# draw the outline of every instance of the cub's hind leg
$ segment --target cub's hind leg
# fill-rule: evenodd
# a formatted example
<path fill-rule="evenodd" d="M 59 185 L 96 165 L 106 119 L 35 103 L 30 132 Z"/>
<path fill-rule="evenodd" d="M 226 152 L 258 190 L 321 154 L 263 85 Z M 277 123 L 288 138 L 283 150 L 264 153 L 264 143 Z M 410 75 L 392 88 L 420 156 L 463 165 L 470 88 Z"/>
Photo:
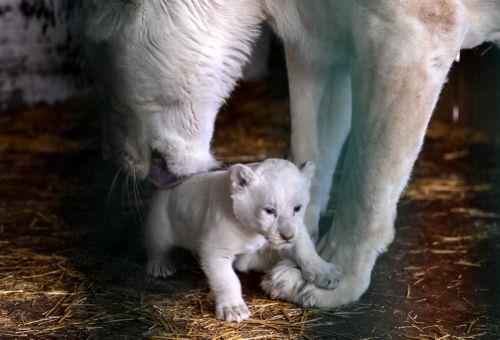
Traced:
<path fill-rule="evenodd" d="M 153 203 L 147 219 L 145 233 L 144 242 L 148 260 L 146 270 L 148 275 L 155 277 L 161 277 L 165 278 L 174 274 L 176 270 L 174 265 L 169 256 L 175 245 L 171 226 L 166 215 L 165 206 L 167 192 L 160 192 L 152 200 Z"/>
<path fill-rule="evenodd" d="M 156 278 L 160 277 L 162 278 L 166 278 L 173 275 L 177 271 L 172 261 L 169 257 L 169 254 L 172 248 L 168 248 L 158 252 L 148 250 L 148 260 L 146 270 L 147 274 Z"/>

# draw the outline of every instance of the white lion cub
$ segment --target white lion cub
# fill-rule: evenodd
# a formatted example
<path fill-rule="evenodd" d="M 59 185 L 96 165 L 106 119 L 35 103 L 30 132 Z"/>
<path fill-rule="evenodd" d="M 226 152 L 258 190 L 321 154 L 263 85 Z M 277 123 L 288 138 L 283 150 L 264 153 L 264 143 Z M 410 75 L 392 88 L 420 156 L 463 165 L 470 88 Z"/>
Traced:
<path fill-rule="evenodd" d="M 174 247 L 185 248 L 199 255 L 202 267 L 208 278 L 209 284 L 215 298 L 217 318 L 228 321 L 243 321 L 251 314 L 243 300 L 240 283 L 233 269 L 233 262 L 238 270 L 262 269 L 267 270 L 283 256 L 292 258 L 303 271 L 305 279 L 323 288 L 329 289 L 336 288 L 341 272 L 338 267 L 321 259 L 315 250 L 304 223 L 304 213 L 309 202 L 309 189 L 315 166 L 309 161 L 300 170 L 288 160 L 269 159 L 261 163 L 248 166 L 240 164 L 234 165 L 227 170 L 197 175 L 172 189 L 158 191 L 154 197 L 147 221 L 145 240 L 148 256 L 147 273 L 156 277 L 167 277 L 176 272 L 167 254 Z M 257 250 L 270 248 L 264 252 L 274 252 L 274 256 L 259 256 Z"/>

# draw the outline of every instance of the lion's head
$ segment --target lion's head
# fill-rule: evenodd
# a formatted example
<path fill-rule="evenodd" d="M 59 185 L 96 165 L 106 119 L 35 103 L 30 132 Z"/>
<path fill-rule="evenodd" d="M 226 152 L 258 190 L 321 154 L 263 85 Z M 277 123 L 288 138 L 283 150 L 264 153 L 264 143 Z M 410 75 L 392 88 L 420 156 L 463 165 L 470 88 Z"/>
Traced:
<path fill-rule="evenodd" d="M 251 43 L 258 33 L 259 25 L 263 18 L 259 3 L 253 0 L 231 0 L 230 5 L 224 0 L 175 1 L 165 0 L 144 1 L 94 0 L 88 2 L 86 14 L 86 31 L 90 42 L 87 49 L 100 97 L 104 99 L 104 150 L 107 157 L 115 160 L 120 166 L 144 179 L 150 172 L 150 165 L 153 153 L 158 154 L 166 170 L 173 176 L 179 177 L 210 170 L 216 163 L 210 148 L 216 114 L 234 86 L 251 51 Z"/>

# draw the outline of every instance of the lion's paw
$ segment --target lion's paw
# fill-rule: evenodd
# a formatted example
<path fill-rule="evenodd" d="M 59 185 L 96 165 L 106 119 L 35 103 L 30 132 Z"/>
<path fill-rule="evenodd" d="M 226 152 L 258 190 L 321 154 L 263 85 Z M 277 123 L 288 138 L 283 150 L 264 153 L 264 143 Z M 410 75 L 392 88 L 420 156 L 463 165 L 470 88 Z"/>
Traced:
<path fill-rule="evenodd" d="M 306 268 L 302 268 L 303 276 L 306 281 L 315 285 L 320 288 L 328 289 L 332 289 L 336 288 L 339 284 L 340 279 L 342 275 L 342 269 L 338 266 L 334 264 L 324 261 L 320 261 L 317 265 Z"/>
<path fill-rule="evenodd" d="M 317 288 L 314 284 L 306 284 L 301 291 L 299 297 L 301 301 L 301 305 L 305 308 L 309 308 L 318 306 L 323 302 L 318 299 L 321 294 L 321 290 Z"/>
<path fill-rule="evenodd" d="M 332 308 L 347 304 L 358 300 L 360 297 L 367 289 L 369 282 L 363 282 L 363 280 L 357 277 L 351 276 L 347 277 L 343 277 L 335 290 L 327 290 L 316 287 L 315 285 L 310 283 L 304 286 L 299 295 L 300 304 L 305 308 L 317 307 L 322 308 Z"/>
<path fill-rule="evenodd" d="M 293 261 L 286 259 L 276 265 L 269 273 L 265 275 L 261 285 L 265 292 L 269 294 L 272 298 L 285 300 L 297 303 L 302 303 L 297 299 L 300 291 L 306 282 L 305 282 L 301 271 Z"/>
<path fill-rule="evenodd" d="M 352 302 L 356 301 L 366 290 L 369 284 L 369 276 L 358 277 L 349 275 L 342 277 L 335 289 L 330 290 L 319 288 L 314 284 L 307 282 L 304 278 L 301 270 L 291 260 L 283 260 L 264 277 L 262 284 L 262 288 L 273 298 L 285 300 L 295 303 L 307 308 L 311 307 L 328 308 L 332 308 Z"/>

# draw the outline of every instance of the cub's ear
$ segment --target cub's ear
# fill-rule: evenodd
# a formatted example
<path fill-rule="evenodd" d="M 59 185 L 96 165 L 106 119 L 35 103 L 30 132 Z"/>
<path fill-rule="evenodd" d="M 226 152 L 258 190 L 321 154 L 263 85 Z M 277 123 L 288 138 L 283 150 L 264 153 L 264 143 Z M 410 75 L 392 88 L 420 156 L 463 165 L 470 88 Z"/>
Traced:
<path fill-rule="evenodd" d="M 254 171 L 249 167 L 242 164 L 238 164 L 231 166 L 229 170 L 230 174 L 231 186 L 234 191 L 241 190 L 246 187 L 256 184 L 258 180 L 258 178 Z"/>
<path fill-rule="evenodd" d="M 313 179 L 315 172 L 316 167 L 314 162 L 310 161 L 308 161 L 300 166 L 300 170 L 302 174 L 311 180 Z"/>

